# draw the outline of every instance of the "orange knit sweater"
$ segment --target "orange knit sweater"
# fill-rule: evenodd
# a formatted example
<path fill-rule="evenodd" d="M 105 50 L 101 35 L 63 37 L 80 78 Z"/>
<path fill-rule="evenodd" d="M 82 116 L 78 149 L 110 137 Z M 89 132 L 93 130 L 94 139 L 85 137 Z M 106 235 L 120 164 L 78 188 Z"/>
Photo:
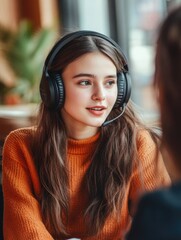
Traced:
<path fill-rule="evenodd" d="M 85 226 L 83 220 L 82 213 L 87 203 L 88 197 L 84 185 L 84 176 L 90 164 L 89 153 L 94 150 L 99 135 L 83 140 L 74 140 L 70 139 L 68 143 L 68 154 L 70 178 L 70 188 L 71 200 L 70 205 L 69 222 L 67 227 L 70 234 L 70 238 L 79 238 L 83 240 L 115 240 L 122 239 L 125 232 L 130 224 L 130 218 L 128 207 L 128 201 L 136 201 L 141 190 L 144 181 L 146 190 L 151 190 L 155 188 L 160 184 L 168 184 L 170 180 L 160 158 L 160 163 L 161 171 L 159 175 L 155 174 L 154 156 L 156 151 L 155 146 L 150 136 L 146 131 L 142 131 L 137 141 L 138 150 L 143 172 L 142 178 L 136 168 L 133 173 L 126 190 L 122 210 L 120 214 L 120 221 L 116 221 L 113 216 L 107 220 L 103 229 L 97 236 L 85 238 L 83 234 L 85 230 Z M 39 204 L 40 192 L 40 184 L 38 175 L 35 167 L 30 149 L 31 138 L 33 129 L 27 128 L 13 131 L 7 138 L 5 142 L 3 154 L 3 181 L 4 203 L 4 240 L 51 240 L 53 239 L 43 223 Z"/>

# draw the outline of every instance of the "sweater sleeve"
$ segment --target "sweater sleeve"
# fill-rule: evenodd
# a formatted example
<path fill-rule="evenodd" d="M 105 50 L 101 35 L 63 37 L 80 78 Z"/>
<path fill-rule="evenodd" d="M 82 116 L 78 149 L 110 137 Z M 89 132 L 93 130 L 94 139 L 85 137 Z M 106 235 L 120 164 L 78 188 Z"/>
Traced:
<path fill-rule="evenodd" d="M 2 181 L 3 185 L 4 205 L 4 221 L 3 219 L 4 239 L 7 240 L 31 240 L 29 239 L 38 240 L 54 240 L 50 234 L 43 223 L 40 208 L 39 202 L 34 190 L 32 178 L 27 163 L 30 159 L 30 155 L 28 153 L 27 147 L 22 138 L 21 140 L 22 135 L 17 133 L 13 132 L 7 138 L 4 145 L 3 154 L 3 177 Z"/>
<path fill-rule="evenodd" d="M 138 153 L 138 163 L 136 168 L 135 169 L 131 178 L 130 184 L 130 188 L 129 197 L 130 203 L 134 203 L 134 206 L 140 196 L 141 195 L 146 191 L 151 191 L 162 186 L 165 186 L 170 185 L 171 181 L 165 166 L 161 155 L 157 150 L 156 144 L 154 142 L 150 135 L 147 131 L 141 131 L 141 132 L 138 137 L 137 143 Z"/>

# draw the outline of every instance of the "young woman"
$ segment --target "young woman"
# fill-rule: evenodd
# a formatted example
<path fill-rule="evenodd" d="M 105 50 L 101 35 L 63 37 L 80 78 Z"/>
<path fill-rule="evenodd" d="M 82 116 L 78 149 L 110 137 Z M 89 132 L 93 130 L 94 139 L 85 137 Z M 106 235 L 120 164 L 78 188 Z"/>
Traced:
<path fill-rule="evenodd" d="M 46 60 L 40 85 L 40 91 L 42 99 L 36 127 L 15 130 L 7 138 L 4 146 L 3 157 L 4 225 L 4 233 L 5 239 L 24 239 L 44 240 L 77 238 L 89 240 L 112 240 L 121 239 L 130 224 L 132 215 L 134 210 L 132 206 L 142 192 L 146 190 L 152 190 L 159 186 L 170 182 L 170 181 L 159 154 L 158 167 L 156 172 L 155 159 L 158 152 L 158 142 L 155 133 L 142 125 L 135 114 L 132 103 L 129 99 L 131 90 L 127 62 L 118 45 L 107 37 L 99 33 L 88 31 L 79 31 L 67 35 L 58 41 L 52 49 Z"/>
<path fill-rule="evenodd" d="M 169 13 L 161 26 L 158 37 L 156 52 L 156 67 L 154 85 L 158 94 L 158 102 L 160 107 L 161 117 L 161 123 L 163 131 L 162 140 L 164 160 L 173 182 L 172 186 L 170 187 L 147 194 L 142 198 L 138 206 L 138 209 L 133 222 L 132 227 L 126 239 L 131 240 L 139 239 L 140 240 L 181 240 L 181 137 L 181 89 L 181 10 L 181 6 Z"/>

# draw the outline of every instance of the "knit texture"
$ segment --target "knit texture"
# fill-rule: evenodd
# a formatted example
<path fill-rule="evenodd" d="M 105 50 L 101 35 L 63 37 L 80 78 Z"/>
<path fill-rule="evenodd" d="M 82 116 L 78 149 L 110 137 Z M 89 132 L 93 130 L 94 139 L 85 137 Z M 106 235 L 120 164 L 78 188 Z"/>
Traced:
<path fill-rule="evenodd" d="M 142 131 L 138 137 L 137 142 L 141 172 L 141 176 L 139 169 L 135 169 L 131 177 L 126 190 L 122 210 L 120 213 L 120 222 L 113 217 L 108 218 L 102 231 L 96 236 L 84 238 L 84 234 L 86 230 L 83 218 L 83 212 L 87 205 L 89 197 L 85 187 L 85 175 L 90 165 L 90 155 L 95 149 L 99 134 L 84 140 L 77 140 L 69 139 L 68 144 L 68 151 L 70 191 L 71 198 L 70 203 L 69 220 L 67 228 L 71 238 L 80 238 L 83 240 L 115 240 L 122 239 L 129 227 L 131 222 L 128 206 L 128 202 L 137 202 L 138 199 L 143 189 L 147 190 L 151 190 L 163 185 L 168 185 L 170 180 L 160 157 L 159 161 L 159 174 L 155 172 L 155 160 L 156 148 L 150 136 L 146 131 Z M 40 198 L 40 183 L 37 171 L 33 159 L 30 146 L 32 139 L 33 128 L 22 128 L 14 131 L 10 133 L 5 142 L 3 152 L 3 182 L 4 204 L 4 240 L 51 240 L 53 239 L 43 223 L 39 202 Z"/>

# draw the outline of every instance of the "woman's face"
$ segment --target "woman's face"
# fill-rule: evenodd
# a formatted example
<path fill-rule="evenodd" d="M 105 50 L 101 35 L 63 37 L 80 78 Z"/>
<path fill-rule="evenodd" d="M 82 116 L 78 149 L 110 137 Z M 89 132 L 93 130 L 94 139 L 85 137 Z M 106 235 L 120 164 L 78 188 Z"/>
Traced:
<path fill-rule="evenodd" d="M 111 60 L 103 54 L 99 52 L 92 53 L 88 53 L 83 55 L 68 65 L 65 69 L 62 75 L 63 80 L 65 89 L 65 101 L 64 106 L 61 111 L 64 121 L 69 132 L 74 132 L 76 128 L 80 131 L 88 127 L 95 133 L 105 120 L 114 106 L 117 96 L 117 71 L 115 66 Z"/>

